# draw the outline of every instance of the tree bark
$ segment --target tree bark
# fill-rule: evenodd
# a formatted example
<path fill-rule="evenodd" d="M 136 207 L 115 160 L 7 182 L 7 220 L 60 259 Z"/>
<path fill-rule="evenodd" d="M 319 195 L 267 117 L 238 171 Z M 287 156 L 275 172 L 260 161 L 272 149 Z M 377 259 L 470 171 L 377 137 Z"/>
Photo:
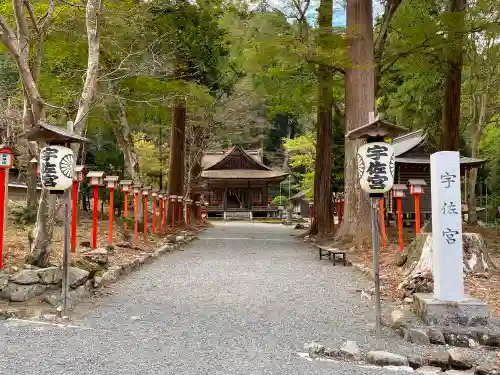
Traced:
<path fill-rule="evenodd" d="M 471 155 L 473 158 L 478 156 L 479 146 L 486 118 L 487 104 L 488 99 L 486 93 L 482 90 L 478 93 L 473 93 L 474 100 L 473 102 L 475 115 L 473 119 L 473 124 L 471 142 Z M 476 190 L 477 176 L 477 168 L 472 168 L 469 174 L 468 187 L 467 191 L 469 192 L 468 199 L 468 223 L 473 225 L 477 224 Z"/>
<path fill-rule="evenodd" d="M 348 53 L 351 60 L 351 66 L 346 69 L 345 97 L 346 103 L 346 132 L 369 123 L 369 113 L 375 110 L 375 79 L 373 51 L 372 2 L 361 0 L 347 0 L 347 25 Z M 368 195 L 362 191 L 359 184 L 357 170 L 357 150 L 365 142 L 358 140 L 345 140 L 345 148 L 344 194 L 345 196 L 343 220 L 338 232 L 337 238 L 350 241 L 355 237 L 363 238 L 369 233 L 370 213 L 370 207 Z"/>
<path fill-rule="evenodd" d="M 458 26 L 456 30 L 450 30 L 448 33 L 448 43 L 451 49 L 448 51 L 444 87 L 444 95 L 441 136 L 441 149 L 444 151 L 460 151 L 460 107 L 461 85 L 461 78 L 463 62 L 463 27 L 465 16 L 466 0 L 449 0 L 449 11 L 457 14 L 458 22 Z"/>
<path fill-rule="evenodd" d="M 140 170 L 139 159 L 136 152 L 126 112 L 125 107 L 120 98 L 116 98 L 119 109 L 119 113 L 118 114 L 119 120 L 116 124 L 114 130 L 118 144 L 124 154 L 125 165 L 128 176 L 135 182 L 139 182 L 140 178 Z"/>
<path fill-rule="evenodd" d="M 186 106 L 184 98 L 176 98 L 173 107 L 173 120 L 171 133 L 169 170 L 168 191 L 170 195 L 184 196 L 185 149 L 186 114 Z M 183 78 L 184 72 L 182 59 L 178 59 L 176 63 L 175 78 L 179 80 Z M 171 212 L 169 212 L 168 220 L 171 220 Z"/>

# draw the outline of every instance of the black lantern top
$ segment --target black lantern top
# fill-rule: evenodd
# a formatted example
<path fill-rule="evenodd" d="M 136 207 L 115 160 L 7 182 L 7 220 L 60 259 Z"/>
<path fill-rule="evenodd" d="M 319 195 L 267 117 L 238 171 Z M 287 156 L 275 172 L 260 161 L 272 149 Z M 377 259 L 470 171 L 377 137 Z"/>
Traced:
<path fill-rule="evenodd" d="M 358 139 L 383 139 L 384 137 L 388 137 L 393 138 L 404 133 L 408 131 L 407 128 L 392 124 L 379 119 L 378 117 L 371 121 L 367 124 L 352 130 L 347 133 L 346 137 L 353 140 Z"/>
<path fill-rule="evenodd" d="M 58 144 L 60 145 L 70 143 L 90 143 L 89 139 L 72 132 L 70 132 L 64 128 L 48 124 L 40 121 L 38 125 L 34 129 L 30 130 L 26 133 L 26 136 L 29 141 L 43 141 L 49 144 L 55 145 Z"/>

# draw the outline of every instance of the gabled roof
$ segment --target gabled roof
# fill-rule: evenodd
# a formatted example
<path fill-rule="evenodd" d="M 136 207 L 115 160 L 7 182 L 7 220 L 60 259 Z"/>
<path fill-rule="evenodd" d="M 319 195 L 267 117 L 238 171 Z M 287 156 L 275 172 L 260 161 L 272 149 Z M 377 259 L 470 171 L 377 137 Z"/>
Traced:
<path fill-rule="evenodd" d="M 416 131 L 403 135 L 393 139 L 393 143 L 392 143 L 395 152 L 395 156 L 399 156 L 405 153 L 410 151 L 422 143 L 427 137 L 422 128 Z"/>
<path fill-rule="evenodd" d="M 204 170 L 216 164 L 228 154 L 234 147 L 229 149 L 223 150 L 211 150 L 207 151 L 203 154 L 201 163 Z M 263 149 L 255 149 L 253 150 L 244 150 L 245 153 L 258 162 L 263 163 Z"/>
<path fill-rule="evenodd" d="M 246 151 L 242 148 L 237 145 L 230 149 L 217 161 L 209 166 L 204 168 L 204 170 L 216 169 L 218 167 L 228 158 L 233 154 L 238 153 L 238 152 L 251 163 L 256 167 L 251 169 L 262 170 L 271 170 L 271 168 L 265 165 L 259 160 L 251 155 Z"/>

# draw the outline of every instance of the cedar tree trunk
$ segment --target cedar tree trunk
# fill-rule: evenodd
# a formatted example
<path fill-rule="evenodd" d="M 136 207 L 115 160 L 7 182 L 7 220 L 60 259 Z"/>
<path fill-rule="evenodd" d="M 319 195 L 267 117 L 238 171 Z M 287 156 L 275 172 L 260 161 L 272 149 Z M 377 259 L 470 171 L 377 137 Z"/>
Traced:
<path fill-rule="evenodd" d="M 346 132 L 369 123 L 369 113 L 374 111 L 375 105 L 375 78 L 373 52 L 372 2 L 363 0 L 347 0 L 347 25 L 348 51 L 351 62 L 351 66 L 346 69 L 345 97 L 346 103 Z M 345 144 L 345 168 L 344 177 L 345 205 L 342 225 L 339 227 L 338 238 L 350 241 L 357 236 L 363 238 L 368 235 L 370 223 L 370 207 L 368 195 L 362 191 L 359 184 L 357 170 L 357 150 L 364 142 L 358 140 L 354 141 L 346 139 Z"/>

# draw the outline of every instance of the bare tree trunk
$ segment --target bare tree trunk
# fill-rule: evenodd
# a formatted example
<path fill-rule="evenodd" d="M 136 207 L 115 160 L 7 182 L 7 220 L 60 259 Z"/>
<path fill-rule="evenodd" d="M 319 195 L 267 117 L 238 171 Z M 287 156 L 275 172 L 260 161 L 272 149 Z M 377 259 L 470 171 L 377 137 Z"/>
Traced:
<path fill-rule="evenodd" d="M 56 204 L 55 203 L 55 195 L 50 194 L 48 190 L 43 189 L 41 194 L 36 225 L 33 232 L 34 242 L 31 250 L 27 257 L 26 262 L 39 267 L 47 267 L 49 263 L 49 259 L 52 251 L 52 239 L 55 223 Z"/>
<path fill-rule="evenodd" d="M 168 192 L 173 195 L 184 196 L 184 190 L 185 150 L 186 113 L 186 107 L 184 99 L 176 98 L 174 103 L 173 112 L 173 121 L 171 133 L 171 141 L 169 167 Z M 183 75 L 183 64 L 181 60 L 178 59 L 175 74 L 176 78 L 180 80 Z M 169 212 L 169 220 L 171 220 L 171 212 Z"/>
<path fill-rule="evenodd" d="M 441 149 L 447 151 L 460 151 L 460 107 L 461 85 L 461 78 L 463 62 L 463 36 L 462 27 L 464 22 L 465 14 L 466 0 L 449 0 L 449 11 L 456 13 L 459 20 L 459 25 L 458 30 L 448 32 L 448 43 L 450 46 L 450 51 L 448 51 L 447 65 L 445 74 L 443 112 L 441 138 Z"/>
<path fill-rule="evenodd" d="M 117 140 L 117 142 L 124 154 L 125 164 L 128 176 L 133 180 L 137 182 L 140 180 L 140 170 L 139 159 L 136 152 L 125 108 L 120 98 L 116 98 L 119 108 L 119 120 L 114 130 Z"/>
<path fill-rule="evenodd" d="M 487 95 L 482 89 L 480 93 L 472 93 L 475 98 L 473 102 L 475 115 L 473 120 L 473 124 L 471 144 L 471 157 L 477 157 L 480 142 L 486 117 L 487 103 L 488 100 Z M 468 223 L 473 225 L 477 224 L 476 190 L 477 176 L 477 168 L 470 169 L 467 192 L 469 192 L 468 201 Z"/>
<path fill-rule="evenodd" d="M 347 0 L 347 25 L 348 51 L 352 64 L 346 71 L 345 95 L 346 105 L 346 132 L 369 123 L 369 113 L 374 111 L 375 105 L 375 76 L 373 64 L 373 38 L 372 15 L 372 2 L 361 0 Z M 370 207 L 367 194 L 362 191 L 358 182 L 357 167 L 357 151 L 364 141 L 354 141 L 346 139 L 345 144 L 345 163 L 344 182 L 345 204 L 343 221 L 337 235 L 339 239 L 350 240 L 355 237 L 362 237 L 369 232 L 370 214 Z"/>

